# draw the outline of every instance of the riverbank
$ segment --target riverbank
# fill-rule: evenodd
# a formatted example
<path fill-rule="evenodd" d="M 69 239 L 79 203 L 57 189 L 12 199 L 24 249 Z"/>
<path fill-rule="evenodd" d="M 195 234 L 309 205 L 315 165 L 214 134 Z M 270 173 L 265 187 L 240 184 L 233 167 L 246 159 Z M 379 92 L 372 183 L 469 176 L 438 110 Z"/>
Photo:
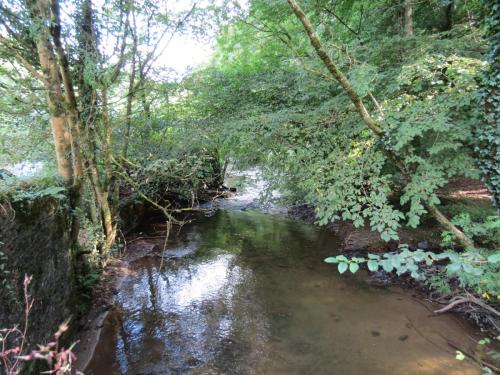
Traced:
<path fill-rule="evenodd" d="M 397 251 L 400 243 L 408 244 L 410 249 L 420 249 L 426 251 L 442 252 L 442 228 L 433 220 L 427 219 L 419 228 L 402 228 L 397 232 L 401 240 L 386 242 L 382 240 L 377 232 L 371 231 L 369 227 L 355 228 L 351 222 L 339 221 L 325 225 L 325 229 L 337 235 L 341 239 L 342 245 L 339 253 L 349 256 L 366 257 L 368 253 L 380 254 Z M 454 297 L 453 288 L 459 289 L 458 281 L 451 279 L 444 281 L 450 285 L 450 293 L 446 294 L 431 285 L 427 281 L 414 279 L 407 274 L 400 275 L 380 271 L 372 274 L 371 278 L 374 285 L 398 285 L 406 289 L 418 292 L 422 299 L 433 301 L 435 306 L 434 310 L 438 310 L 444 307 L 471 321 L 482 331 L 495 337 L 500 331 L 500 317 L 482 304 L 486 304 L 500 312 L 500 304 L 493 299 L 487 298 L 482 301 L 473 299 L 457 304 L 450 309 L 446 308 L 450 300 Z M 443 210 L 453 213 L 458 205 L 461 211 L 468 212 L 472 215 L 480 215 L 487 216 L 488 212 L 495 212 L 491 205 L 491 198 L 485 186 L 479 181 L 466 178 L 458 178 L 439 191 L 439 197 L 444 203 Z M 290 217 L 312 224 L 316 222 L 314 207 L 306 205 L 296 205 L 289 208 Z M 434 264 L 430 266 L 420 265 L 421 269 L 425 269 L 427 273 L 434 274 L 442 265 Z"/>
<path fill-rule="evenodd" d="M 77 354 L 77 360 L 75 364 L 76 369 L 83 371 L 91 360 L 100 337 L 104 322 L 108 315 L 115 305 L 115 298 L 125 278 L 133 274 L 130 264 L 135 261 L 150 254 L 154 249 L 154 245 L 148 245 L 136 239 L 125 247 L 123 254 L 118 258 L 111 258 L 103 268 L 102 276 L 95 288 L 92 298 L 92 302 L 88 314 L 79 321 L 80 328 L 73 341 L 78 343 L 76 348 Z"/>

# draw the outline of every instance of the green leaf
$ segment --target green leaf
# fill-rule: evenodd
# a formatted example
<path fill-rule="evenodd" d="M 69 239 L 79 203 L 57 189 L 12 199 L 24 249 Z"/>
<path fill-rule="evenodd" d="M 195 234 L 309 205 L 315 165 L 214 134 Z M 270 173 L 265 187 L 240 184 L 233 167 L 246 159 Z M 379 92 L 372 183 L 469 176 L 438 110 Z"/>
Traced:
<path fill-rule="evenodd" d="M 381 233 L 381 239 L 386 242 L 390 241 L 391 240 L 391 236 L 390 236 L 389 232 L 385 231 Z"/>
<path fill-rule="evenodd" d="M 478 341 L 479 346 L 480 345 L 485 345 L 490 343 L 490 340 L 487 338 L 485 338 Z"/>
<path fill-rule="evenodd" d="M 338 264 L 338 271 L 341 275 L 342 274 L 347 270 L 348 266 L 348 264 L 343 262 Z"/>
<path fill-rule="evenodd" d="M 459 272 L 461 268 L 462 267 L 460 263 L 451 263 L 445 268 L 449 271 L 447 272 L 455 273 Z"/>
<path fill-rule="evenodd" d="M 359 270 L 359 266 L 358 263 L 355 263 L 353 262 L 349 264 L 349 268 L 350 272 L 354 274 L 355 273 Z"/>
<path fill-rule="evenodd" d="M 497 252 L 497 253 L 490 255 L 487 259 L 489 263 L 496 263 L 500 262 L 500 252 Z"/>
<path fill-rule="evenodd" d="M 389 259 L 387 259 L 382 261 L 382 266 L 385 272 L 391 272 L 393 269 L 393 265 L 391 260 Z"/>
<path fill-rule="evenodd" d="M 379 265 L 377 261 L 373 260 L 369 260 L 367 263 L 368 268 L 371 272 L 375 272 L 378 271 Z"/>
<path fill-rule="evenodd" d="M 324 259 L 324 262 L 329 263 L 338 263 L 338 261 L 336 257 L 328 257 Z"/>
<path fill-rule="evenodd" d="M 395 269 L 399 269 L 397 268 L 401 267 L 401 260 L 399 256 L 394 256 L 391 261 L 392 261 L 392 264 Z"/>
<path fill-rule="evenodd" d="M 336 257 L 337 261 L 346 262 L 350 261 L 343 255 L 340 255 Z"/>

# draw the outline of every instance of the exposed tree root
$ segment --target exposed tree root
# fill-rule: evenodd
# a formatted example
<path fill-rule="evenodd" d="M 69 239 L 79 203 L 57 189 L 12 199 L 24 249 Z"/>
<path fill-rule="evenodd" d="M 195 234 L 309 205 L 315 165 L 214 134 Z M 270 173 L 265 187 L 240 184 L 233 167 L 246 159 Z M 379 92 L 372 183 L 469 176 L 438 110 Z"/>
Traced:
<path fill-rule="evenodd" d="M 448 304 L 444 307 L 440 309 L 434 311 L 434 313 L 438 314 L 446 312 L 451 310 L 455 307 L 461 304 L 468 303 L 472 303 L 477 305 L 481 307 L 500 318 L 500 312 L 485 303 L 481 300 L 471 295 L 467 296 L 457 296 L 450 300 Z"/>
<path fill-rule="evenodd" d="M 492 306 L 484 302 L 480 299 L 471 295 L 465 296 L 457 296 L 448 301 L 446 305 L 442 308 L 434 311 L 435 314 L 445 313 L 454 309 L 469 316 L 472 320 L 476 321 L 478 325 L 486 324 L 496 331 L 500 331 L 500 312 Z"/>

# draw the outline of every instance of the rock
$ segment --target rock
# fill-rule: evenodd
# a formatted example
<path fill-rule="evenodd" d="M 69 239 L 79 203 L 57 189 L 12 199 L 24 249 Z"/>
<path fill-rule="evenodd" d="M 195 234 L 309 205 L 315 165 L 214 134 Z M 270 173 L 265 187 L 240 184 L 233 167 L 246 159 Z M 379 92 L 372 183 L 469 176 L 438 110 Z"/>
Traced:
<path fill-rule="evenodd" d="M 5 169 L 0 169 L 0 180 L 4 180 L 10 178 L 15 178 L 15 175 L 13 174 L 9 171 Z"/>
<path fill-rule="evenodd" d="M 419 242 L 418 241 L 417 246 L 418 248 L 423 250 L 427 250 L 429 248 L 429 244 L 427 240 L 424 240 Z"/>

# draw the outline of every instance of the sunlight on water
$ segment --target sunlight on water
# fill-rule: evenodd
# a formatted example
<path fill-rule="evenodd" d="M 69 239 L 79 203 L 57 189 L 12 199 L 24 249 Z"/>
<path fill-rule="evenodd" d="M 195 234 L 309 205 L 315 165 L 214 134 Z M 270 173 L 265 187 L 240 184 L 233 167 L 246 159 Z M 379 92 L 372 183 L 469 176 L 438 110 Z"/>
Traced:
<path fill-rule="evenodd" d="M 399 289 L 383 289 L 370 286 L 362 272 L 355 275 L 340 275 L 329 265 L 323 262 L 324 257 L 334 254 L 339 241 L 334 235 L 316 227 L 252 209 L 241 209 L 251 201 L 255 201 L 255 193 L 249 193 L 254 197 L 244 196 L 225 203 L 225 209 L 186 226 L 165 251 L 161 251 L 163 238 L 157 239 L 155 255 L 140 259 L 133 264 L 134 274 L 125 280 L 117 295 L 117 305 L 107 318 L 94 357 L 85 372 L 89 375 L 148 374 L 289 374 L 379 375 L 398 374 L 466 375 L 479 374 L 479 369 L 469 361 L 458 362 L 450 343 L 466 348 L 474 344 L 472 329 L 450 316 L 431 316 L 429 308 Z"/>

